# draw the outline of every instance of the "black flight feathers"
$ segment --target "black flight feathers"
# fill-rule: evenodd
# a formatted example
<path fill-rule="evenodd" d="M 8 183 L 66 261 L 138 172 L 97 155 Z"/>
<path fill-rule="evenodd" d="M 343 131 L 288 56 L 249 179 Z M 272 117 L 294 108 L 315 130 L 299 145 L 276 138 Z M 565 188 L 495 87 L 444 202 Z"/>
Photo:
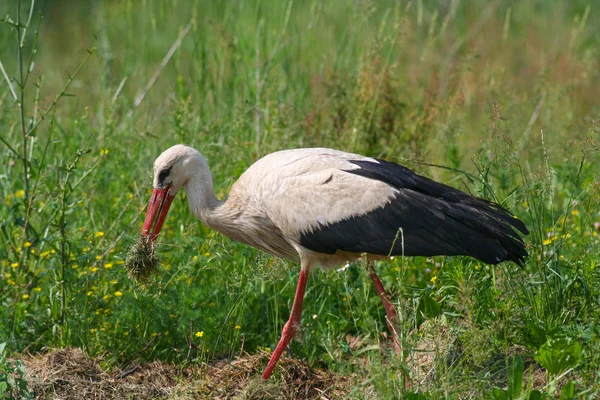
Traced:
<path fill-rule="evenodd" d="M 398 190 L 397 194 L 385 205 L 386 199 L 382 199 L 382 206 L 374 209 L 365 214 L 352 217 L 326 226 L 322 225 L 314 231 L 301 235 L 300 245 L 314 251 L 333 255 L 336 251 L 363 252 L 381 255 L 431 256 L 438 255 L 469 255 L 491 265 L 507 260 L 522 265 L 528 255 L 523 240 L 515 230 L 528 234 L 526 226 L 498 204 L 474 197 L 451 187 L 418 175 L 406 167 L 382 160 L 374 161 L 350 161 L 361 168 L 345 172 L 384 182 Z"/>

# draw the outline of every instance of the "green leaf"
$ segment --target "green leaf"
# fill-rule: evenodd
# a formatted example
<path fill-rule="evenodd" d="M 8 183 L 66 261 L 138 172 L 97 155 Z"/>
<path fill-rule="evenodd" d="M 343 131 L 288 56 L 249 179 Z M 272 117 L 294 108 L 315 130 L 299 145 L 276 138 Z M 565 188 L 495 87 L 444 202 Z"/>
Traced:
<path fill-rule="evenodd" d="M 503 390 L 498 388 L 494 388 L 492 391 L 492 398 L 495 400 L 509 400 L 510 398 L 506 391 Z"/>
<path fill-rule="evenodd" d="M 540 400 L 542 399 L 542 395 L 540 391 L 536 390 L 534 390 L 530 392 L 528 399 L 531 400 Z"/>
<path fill-rule="evenodd" d="M 521 390 L 523 378 L 524 366 L 523 358 L 518 354 L 513 360 L 510 370 L 509 374 L 508 391 L 508 395 L 511 399 L 515 399 L 519 397 Z"/>
<path fill-rule="evenodd" d="M 562 387 L 560 395 L 560 400 L 569 400 L 574 398 L 575 389 L 575 385 L 573 381 L 571 380 L 568 382 Z"/>
<path fill-rule="evenodd" d="M 576 366 L 581 362 L 582 356 L 582 351 L 581 346 L 578 342 L 573 340 L 569 337 L 556 339 L 549 339 L 534 355 L 535 360 L 539 363 L 552 374 L 557 375 L 567 370 Z"/>

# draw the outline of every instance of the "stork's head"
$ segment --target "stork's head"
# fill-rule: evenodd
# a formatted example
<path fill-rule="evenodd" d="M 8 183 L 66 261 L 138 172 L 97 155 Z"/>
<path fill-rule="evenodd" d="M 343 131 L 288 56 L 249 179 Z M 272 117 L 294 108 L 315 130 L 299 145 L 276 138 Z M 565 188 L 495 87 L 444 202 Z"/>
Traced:
<path fill-rule="evenodd" d="M 172 201 L 179 189 L 186 184 L 192 176 L 205 173 L 210 177 L 210 173 L 205 159 L 198 151 L 190 147 L 183 145 L 175 145 L 162 153 L 154 162 L 154 168 L 153 191 L 148 207 L 142 231 L 142 235 L 148 237 L 152 240 L 155 241 L 162 227 Z"/>

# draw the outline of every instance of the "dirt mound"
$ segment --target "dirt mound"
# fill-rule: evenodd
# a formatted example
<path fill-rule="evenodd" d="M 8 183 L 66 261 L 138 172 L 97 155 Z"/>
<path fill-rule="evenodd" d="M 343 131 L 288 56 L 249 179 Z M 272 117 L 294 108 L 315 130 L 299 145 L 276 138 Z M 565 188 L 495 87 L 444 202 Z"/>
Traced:
<path fill-rule="evenodd" d="M 124 371 L 118 370 L 107 373 L 100 366 L 97 360 L 91 359 L 81 349 L 66 348 L 39 355 L 23 358 L 26 368 L 26 379 L 39 400 L 48 398 L 65 400 L 76 399 L 104 400 L 119 399 L 259 399 L 324 399 L 344 397 L 351 385 L 350 378 L 343 377 L 324 370 L 309 367 L 306 362 L 285 357 L 281 359 L 278 365 L 278 378 L 265 382 L 259 377 L 269 357 L 269 353 L 260 353 L 237 358 L 231 361 L 220 361 L 211 365 L 193 365 L 183 368 L 168 363 L 154 362 L 134 366 Z"/>
<path fill-rule="evenodd" d="M 88 357 L 80 349 L 66 348 L 24 359 L 26 370 L 26 378 L 38 398 L 73 399 L 117 399 L 134 398 L 138 399 L 165 398 L 172 394 L 178 383 L 176 377 L 181 374 L 168 364 L 152 363 L 138 367 L 135 371 L 121 380 L 121 372 L 117 371 L 111 374 L 103 371 L 98 362 Z"/>
<path fill-rule="evenodd" d="M 206 382 L 206 388 L 212 397 L 222 399 L 231 398 L 231 394 L 236 393 L 238 399 L 315 399 L 342 398 L 351 385 L 349 379 L 321 369 L 310 368 L 306 362 L 300 360 L 284 357 L 279 361 L 278 366 L 279 379 L 264 382 L 260 376 L 269 357 L 269 353 L 264 352 L 239 358 L 231 362 L 221 362 L 209 367 Z"/>

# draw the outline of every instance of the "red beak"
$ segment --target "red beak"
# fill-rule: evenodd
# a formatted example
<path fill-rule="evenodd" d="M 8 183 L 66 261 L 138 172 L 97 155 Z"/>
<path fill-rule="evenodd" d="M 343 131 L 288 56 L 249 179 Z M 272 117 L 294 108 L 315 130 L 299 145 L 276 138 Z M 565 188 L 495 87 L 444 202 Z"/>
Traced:
<path fill-rule="evenodd" d="M 150 238 L 153 242 L 155 242 L 164 222 L 170 206 L 175 196 L 169 194 L 170 185 L 163 189 L 158 189 L 154 188 L 148 205 L 147 211 L 142 230 L 142 236 Z"/>

